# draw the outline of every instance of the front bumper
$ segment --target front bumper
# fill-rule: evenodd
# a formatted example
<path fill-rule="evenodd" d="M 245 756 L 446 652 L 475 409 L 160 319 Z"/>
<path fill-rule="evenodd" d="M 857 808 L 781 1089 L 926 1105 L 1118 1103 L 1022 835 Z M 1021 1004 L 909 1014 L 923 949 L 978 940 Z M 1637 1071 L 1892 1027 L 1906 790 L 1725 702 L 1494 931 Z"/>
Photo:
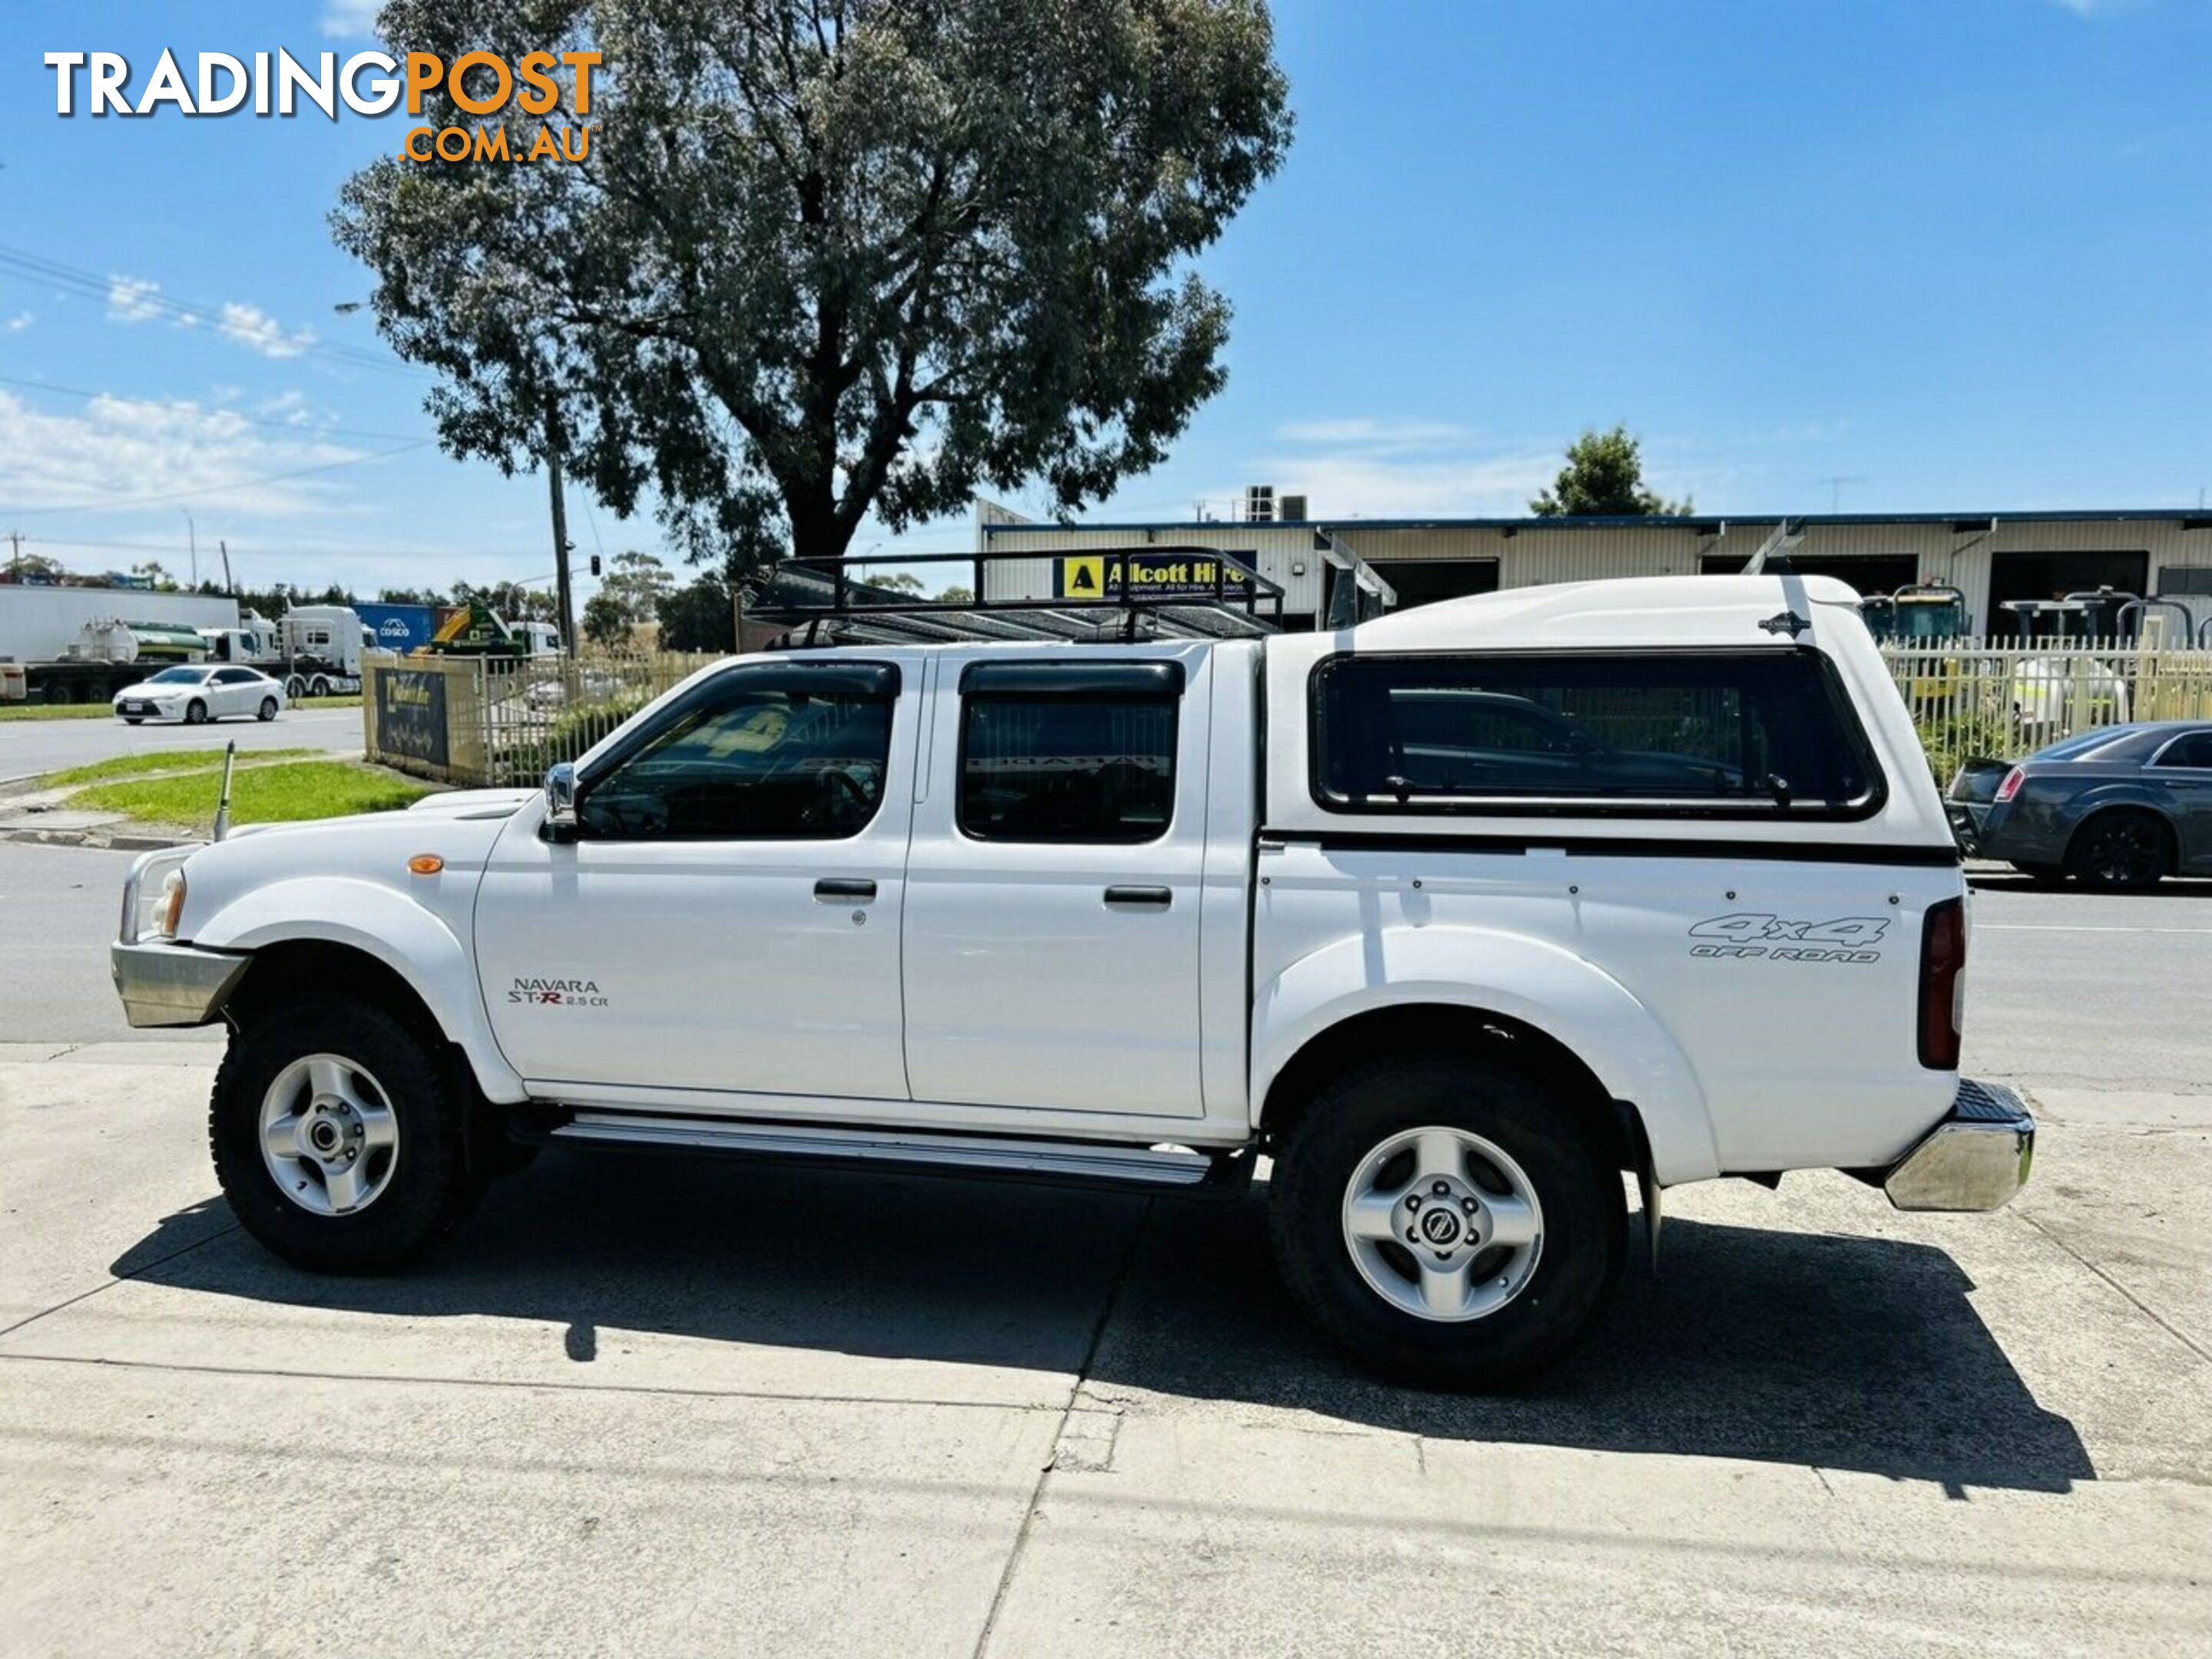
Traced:
<path fill-rule="evenodd" d="M 1911 1152 L 1883 1174 L 1881 1184 L 1895 1208 L 1909 1211 L 1987 1212 L 2003 1206 L 2025 1184 L 2030 1173 L 2035 1134 L 2034 1121 L 2016 1093 L 2006 1086 L 1960 1079 L 1951 1111 Z"/>
<path fill-rule="evenodd" d="M 200 1026 L 214 1021 L 251 958 L 162 941 L 122 943 L 111 944 L 111 973 L 130 1024 L 135 1028 Z"/>

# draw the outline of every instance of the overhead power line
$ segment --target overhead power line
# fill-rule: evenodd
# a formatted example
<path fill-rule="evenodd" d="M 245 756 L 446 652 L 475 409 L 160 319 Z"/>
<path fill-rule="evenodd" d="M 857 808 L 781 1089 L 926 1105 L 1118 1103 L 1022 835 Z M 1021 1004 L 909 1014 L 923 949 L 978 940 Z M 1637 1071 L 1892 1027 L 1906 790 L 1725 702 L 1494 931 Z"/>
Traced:
<path fill-rule="evenodd" d="M 220 310 L 176 299 L 147 280 L 106 276 L 25 251 L 0 246 L 0 273 L 29 283 L 46 283 L 76 294 L 112 302 L 118 283 L 128 284 L 128 305 L 139 311 L 239 337 L 238 324 Z M 287 343 L 295 353 L 312 355 L 350 367 L 428 379 L 428 372 L 397 358 L 332 342 L 287 336 Z"/>

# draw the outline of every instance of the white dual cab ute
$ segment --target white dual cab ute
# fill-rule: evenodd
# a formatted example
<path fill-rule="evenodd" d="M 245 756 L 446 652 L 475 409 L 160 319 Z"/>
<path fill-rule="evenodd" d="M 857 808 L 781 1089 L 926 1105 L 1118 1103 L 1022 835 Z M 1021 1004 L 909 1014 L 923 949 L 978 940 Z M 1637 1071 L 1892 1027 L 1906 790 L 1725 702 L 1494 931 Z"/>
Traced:
<path fill-rule="evenodd" d="M 134 1024 L 231 1026 L 210 1118 L 217 1175 L 244 1226 L 293 1262 L 337 1273 L 391 1268 L 457 1223 L 487 1177 L 519 1167 L 532 1146 L 644 1147 L 1192 1192 L 1237 1191 L 1264 1154 L 1281 1268 L 1324 1328 L 1363 1361 L 1398 1376 L 1477 1388 L 1529 1374 L 1588 1327 L 1622 1270 L 1631 1176 L 1656 1249 L 1662 1189 L 1694 1181 L 1827 1167 L 1862 1176 L 1905 1209 L 1994 1209 L 2027 1178 L 2034 1127 L 2015 1095 L 1958 1075 L 1967 914 L 1960 862 L 1915 730 L 1845 587 L 1824 579 L 1759 575 L 1595 582 L 1443 602 L 1332 632 L 1231 641 L 852 647 L 744 656 L 702 670 L 536 790 L 450 793 L 404 812 L 260 830 L 141 859 L 130 878 L 113 974 Z"/>

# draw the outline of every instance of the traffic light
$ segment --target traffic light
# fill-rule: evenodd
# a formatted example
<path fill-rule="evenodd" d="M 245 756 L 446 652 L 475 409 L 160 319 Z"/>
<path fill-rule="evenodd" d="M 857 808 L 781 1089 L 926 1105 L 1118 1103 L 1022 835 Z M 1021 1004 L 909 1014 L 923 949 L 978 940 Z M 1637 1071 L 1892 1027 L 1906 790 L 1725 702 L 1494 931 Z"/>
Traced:
<path fill-rule="evenodd" d="M 589 558 L 589 574 L 595 578 L 601 574 L 602 562 L 600 555 L 595 554 Z"/>

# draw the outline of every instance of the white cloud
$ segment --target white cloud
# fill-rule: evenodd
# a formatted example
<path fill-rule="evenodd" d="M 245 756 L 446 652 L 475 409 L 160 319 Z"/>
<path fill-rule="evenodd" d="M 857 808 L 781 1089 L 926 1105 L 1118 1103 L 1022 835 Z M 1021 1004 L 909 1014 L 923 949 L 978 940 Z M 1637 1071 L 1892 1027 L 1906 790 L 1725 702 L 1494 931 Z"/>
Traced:
<path fill-rule="evenodd" d="M 1457 423 L 1430 420 L 1357 417 L 1298 421 L 1278 426 L 1274 436 L 1285 448 L 1250 459 L 1244 476 L 1273 483 L 1279 493 L 1305 493 L 1316 518 L 1503 516 L 1524 514 L 1529 499 L 1553 480 L 1564 444 L 1543 447 L 1486 440 L 1474 428 Z"/>
<path fill-rule="evenodd" d="M 3 325 L 5 331 L 10 333 L 20 333 L 29 328 L 35 321 L 35 314 L 27 309 L 8 319 Z"/>
<path fill-rule="evenodd" d="M 119 502 L 149 495 L 206 490 L 205 501 L 234 517 L 272 519 L 331 513 L 341 505 L 335 476 L 260 483 L 254 480 L 353 459 L 364 451 L 303 434 L 300 438 L 255 429 L 233 412 L 191 404 L 153 404 L 105 396 L 93 399 L 82 415 L 42 413 L 15 397 L 0 392 L 0 510 L 100 506 L 104 497 Z"/>
<path fill-rule="evenodd" d="M 112 275 L 108 294 L 109 318 L 129 324 L 149 320 L 162 314 L 163 307 L 157 297 L 161 285 L 155 281 Z"/>
<path fill-rule="evenodd" d="M 289 331 L 258 306 L 229 301 L 222 306 L 216 325 L 217 335 L 271 359 L 295 358 L 315 344 L 318 336 L 308 327 Z M 161 318 L 178 328 L 191 329 L 199 325 L 203 316 L 178 307 L 161 295 L 161 284 L 155 280 L 113 275 L 110 280 L 107 315 L 110 320 L 132 325 Z"/>
<path fill-rule="evenodd" d="M 375 19 L 384 0 L 326 0 L 319 23 L 321 33 L 327 37 L 346 39 L 374 34 Z"/>
<path fill-rule="evenodd" d="M 317 336 L 307 327 L 289 333 L 271 317 L 257 306 L 231 302 L 222 306 L 221 335 L 269 357 L 280 359 L 297 356 L 314 343 Z"/>
<path fill-rule="evenodd" d="M 1407 459 L 1360 453 L 1273 455 L 1256 458 L 1248 469 L 1249 476 L 1274 480 L 1279 493 L 1305 493 L 1312 517 L 1327 520 L 1358 517 L 1416 518 L 1464 516 L 1517 516 L 1526 513 L 1529 499 L 1551 483 L 1561 462 L 1557 453 Z M 1224 499 L 1233 492 L 1214 491 Z"/>
<path fill-rule="evenodd" d="M 1354 418 L 1287 422 L 1277 428 L 1275 436 L 1281 441 L 1302 445 L 1358 446 L 1364 448 L 1395 451 L 1413 451 L 1462 447 L 1478 434 L 1472 428 L 1456 423 L 1431 421 Z"/>

